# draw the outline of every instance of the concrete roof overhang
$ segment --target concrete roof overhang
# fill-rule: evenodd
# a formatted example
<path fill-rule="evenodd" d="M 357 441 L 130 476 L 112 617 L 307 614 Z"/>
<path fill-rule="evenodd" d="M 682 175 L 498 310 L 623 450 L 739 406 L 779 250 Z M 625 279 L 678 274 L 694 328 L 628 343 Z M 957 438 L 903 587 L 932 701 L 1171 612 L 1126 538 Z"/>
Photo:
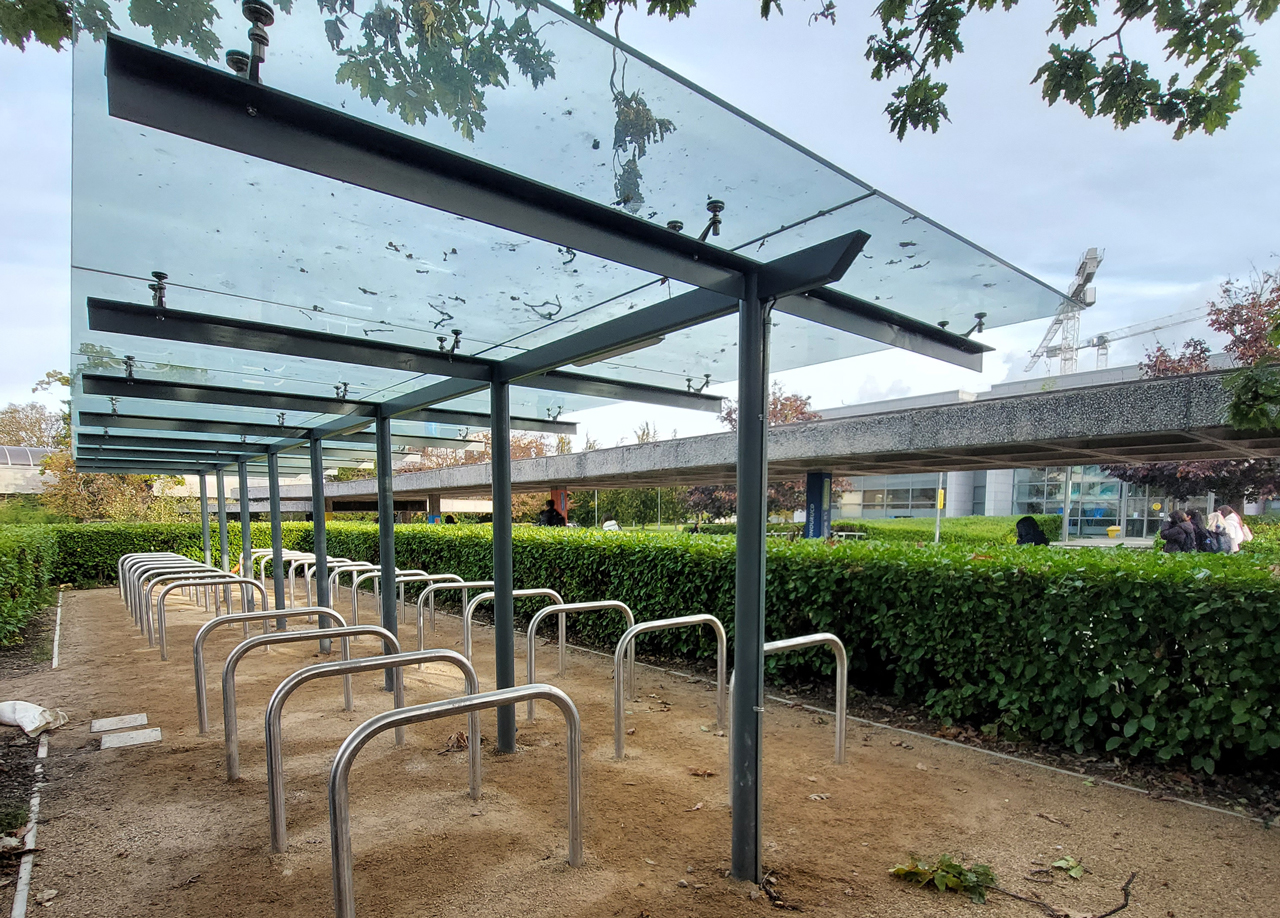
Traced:
<path fill-rule="evenodd" d="M 1242 433 L 1225 424 L 1229 395 L 1220 372 L 1067 389 L 775 427 L 769 431 L 769 479 L 786 481 L 820 469 L 844 476 L 1108 463 L 1112 464 L 1273 457 L 1280 456 L 1280 431 Z M 512 465 L 513 491 L 734 484 L 736 477 L 734 433 L 718 434 L 516 461 Z M 396 500 L 435 495 L 488 497 L 491 493 L 488 463 L 398 474 L 394 479 Z M 374 481 L 329 483 L 325 495 L 340 509 L 360 509 L 376 495 Z M 309 499 L 308 485 L 283 487 L 283 498 Z"/>

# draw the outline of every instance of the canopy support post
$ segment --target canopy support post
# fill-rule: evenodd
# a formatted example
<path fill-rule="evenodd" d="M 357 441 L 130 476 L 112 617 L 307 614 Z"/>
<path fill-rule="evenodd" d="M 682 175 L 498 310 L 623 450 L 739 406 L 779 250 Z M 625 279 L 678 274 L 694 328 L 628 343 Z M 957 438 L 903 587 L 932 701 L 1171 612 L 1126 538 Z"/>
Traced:
<path fill-rule="evenodd" d="M 280 496 L 278 451 L 270 450 L 267 455 L 268 463 L 270 522 L 272 557 L 272 568 L 274 592 L 274 606 L 278 611 L 286 606 L 285 593 Z M 287 627 L 287 619 L 281 617 L 276 619 L 276 629 L 283 632 Z"/>
<path fill-rule="evenodd" d="M 219 533 L 219 566 L 224 572 L 230 570 L 229 546 L 227 518 L 225 472 L 224 468 L 219 468 L 216 473 L 217 514 Z M 231 592 L 229 584 L 223 588 L 228 614 L 231 610 L 230 601 Z"/>
<path fill-rule="evenodd" d="M 313 531 L 313 552 L 315 556 L 316 596 L 316 605 L 325 608 L 331 608 L 327 559 L 326 506 L 324 492 L 323 437 L 316 435 L 309 440 Z M 331 650 L 331 641 L 323 638 L 320 642 L 320 652 L 328 654 Z M 329 628 L 331 624 L 326 616 L 318 616 L 319 628 Z"/>
<path fill-rule="evenodd" d="M 376 445 L 377 513 L 378 517 L 381 606 L 381 626 L 393 635 L 398 635 L 398 606 L 396 576 L 394 498 L 392 471 L 391 418 L 381 411 L 377 415 L 375 433 Z M 390 693 L 395 689 L 396 670 L 389 668 L 384 671 L 384 689 Z M 390 654 L 396 652 L 384 643 L 384 653 Z"/>
<path fill-rule="evenodd" d="M 510 395 L 508 382 L 494 380 L 490 387 L 492 495 L 493 511 L 493 567 L 497 688 L 501 690 L 515 686 L 514 633 L 513 563 L 511 499 L 510 414 Z M 508 705 L 497 708 L 498 753 L 514 753 L 516 744 L 516 722 L 514 706 Z"/>
<path fill-rule="evenodd" d="M 760 829 L 761 807 L 761 746 L 764 694 L 765 588 L 765 544 L 767 497 L 767 408 L 768 362 L 767 313 L 758 296 L 756 276 L 747 274 L 744 295 L 739 308 L 739 403 L 737 437 L 737 502 L 735 636 L 734 664 L 736 675 L 732 706 L 734 713 L 731 739 L 732 877 L 760 884 L 762 877 Z"/>
<path fill-rule="evenodd" d="M 241 529 L 241 557 L 240 576 L 253 579 L 252 552 L 252 539 L 249 496 L 247 462 L 241 459 L 238 463 L 238 499 Z M 254 611 L 254 596 L 252 590 L 245 590 L 244 594 L 247 607 L 242 611 L 249 612 Z"/>
<path fill-rule="evenodd" d="M 199 495 L 201 510 L 202 542 L 204 564 L 212 566 L 211 540 L 207 482 L 206 474 L 202 472 L 199 476 Z"/>

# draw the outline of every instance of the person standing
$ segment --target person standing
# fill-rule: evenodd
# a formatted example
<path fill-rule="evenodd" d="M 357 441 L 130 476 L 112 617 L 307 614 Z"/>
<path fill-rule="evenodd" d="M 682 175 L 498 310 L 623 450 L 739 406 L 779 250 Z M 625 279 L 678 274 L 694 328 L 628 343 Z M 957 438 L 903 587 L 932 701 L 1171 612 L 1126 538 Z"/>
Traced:
<path fill-rule="evenodd" d="M 1252 539 L 1252 534 L 1234 509 L 1228 505 L 1222 505 L 1217 509 L 1221 515 L 1226 536 L 1230 543 L 1228 553 L 1235 553 L 1239 551 L 1243 543 Z"/>
<path fill-rule="evenodd" d="M 1192 525 L 1195 535 L 1194 542 L 1196 551 L 1211 553 L 1220 551 L 1218 540 L 1208 529 L 1202 516 L 1197 510 L 1188 510 L 1187 515 L 1187 521 Z"/>
<path fill-rule="evenodd" d="M 566 519 L 558 510 L 555 506 L 554 500 L 548 499 L 545 504 L 545 508 L 540 512 L 537 524 L 541 526 L 562 527 L 566 526 Z"/>
<path fill-rule="evenodd" d="M 1192 552 L 1196 550 L 1194 526 L 1187 519 L 1181 511 L 1173 510 L 1160 530 L 1160 536 L 1164 541 L 1163 551 L 1167 553 Z"/>

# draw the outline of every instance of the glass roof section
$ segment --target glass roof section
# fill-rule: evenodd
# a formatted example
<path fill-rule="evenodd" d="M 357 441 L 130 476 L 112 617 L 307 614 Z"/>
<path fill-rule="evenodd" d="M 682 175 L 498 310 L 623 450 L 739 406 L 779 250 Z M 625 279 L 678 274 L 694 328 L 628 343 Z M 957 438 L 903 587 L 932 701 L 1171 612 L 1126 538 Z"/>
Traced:
<path fill-rule="evenodd" d="M 84 8 L 74 54 L 72 369 L 123 375 L 126 354 L 141 378 L 331 397 L 342 386 L 354 400 L 382 401 L 415 393 L 445 377 L 268 353 L 89 331 L 85 306 L 88 297 L 149 304 L 153 270 L 168 274 L 167 305 L 173 309 L 434 350 L 458 338 L 458 353 L 500 361 L 689 291 L 685 283 L 352 185 L 109 116 L 103 38 L 110 31 L 229 73 L 221 60 L 227 49 L 249 47 L 239 1 L 175 0 L 145 23 L 133 4 L 109 0 Z M 1062 295 L 786 139 L 640 54 L 550 4 L 511 0 L 441 6 L 362 0 L 319 0 L 318 4 L 278 2 L 262 76 L 263 84 L 413 138 L 426 141 L 663 227 L 676 220 L 695 237 L 708 222 L 707 200 L 723 200 L 722 223 L 707 242 L 765 263 L 857 229 L 871 234 L 866 247 L 834 289 L 915 319 L 963 331 L 981 311 L 989 328 L 1052 315 Z M 737 322 L 732 315 L 668 335 L 658 344 L 568 371 L 685 391 L 687 379 L 725 383 L 737 377 Z M 771 369 L 781 371 L 882 349 L 885 345 L 774 311 Z M 120 398 L 119 412 L 138 413 L 276 423 L 274 411 Z M 609 403 L 598 397 L 520 387 L 512 389 L 512 414 L 544 418 Z M 488 413 L 488 396 L 482 390 L 438 405 Z M 74 409 L 111 412 L 110 403 L 75 386 Z M 289 425 L 322 425 L 334 416 L 289 414 Z M 429 424 L 442 436 L 458 436 L 458 429 Z"/>

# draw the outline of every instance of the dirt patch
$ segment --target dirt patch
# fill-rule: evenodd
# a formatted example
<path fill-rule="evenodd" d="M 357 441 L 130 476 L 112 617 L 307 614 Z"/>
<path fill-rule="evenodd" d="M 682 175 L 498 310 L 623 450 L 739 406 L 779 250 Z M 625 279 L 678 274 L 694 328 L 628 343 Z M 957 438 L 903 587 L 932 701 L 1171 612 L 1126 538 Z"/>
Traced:
<path fill-rule="evenodd" d="M 638 666 L 637 700 L 628 705 L 627 760 L 613 760 L 611 661 L 591 654 L 571 654 L 566 676 L 554 674 L 554 652 L 540 653 L 539 677 L 564 688 L 582 712 L 586 867 L 568 868 L 564 723 L 549 705 L 529 725 L 520 709 L 519 754 L 498 757 L 485 745 L 483 799 L 467 798 L 466 754 L 446 748 L 462 718 L 413 727 L 401 748 L 385 733 L 362 751 L 350 778 L 357 911 L 367 916 L 730 917 L 792 909 L 825 916 L 1040 915 L 1043 909 L 993 896 L 986 906 L 907 885 L 887 872 L 910 854 L 954 856 L 990 864 L 1006 887 L 1082 916 L 1118 906 L 1123 882 L 1137 870 L 1128 917 L 1280 916 L 1275 895 L 1280 837 L 1255 822 L 1113 788 L 896 731 L 851 725 L 847 764 L 834 765 L 831 719 L 794 707 L 770 704 L 765 713 L 763 845 L 772 881 L 765 892 L 728 880 L 727 739 L 716 730 L 714 696 L 705 683 Z M 355 679 L 356 712 L 342 712 L 340 686 L 321 679 L 297 691 L 285 711 L 285 784 L 290 846 L 284 855 L 268 855 L 262 715 L 267 698 L 286 672 L 320 659 L 313 644 L 286 645 L 245 658 L 238 681 L 242 781 L 225 781 L 217 671 L 240 636 L 225 629 L 209 643 L 211 735 L 197 735 L 189 645 L 201 613 L 176 608 L 169 621 L 170 663 L 138 636 L 113 589 L 65 596 L 60 669 L 5 677 L 3 694 L 63 708 L 73 719 L 51 738 L 34 892 L 59 889 L 42 915 L 317 917 L 331 912 L 327 777 L 334 749 L 355 725 L 390 705 L 377 673 Z M 88 731 L 89 718 L 142 712 L 164 733 L 160 744 L 103 752 Z M 409 671 L 409 703 L 456 695 L 462 679 L 447 667 Z M 492 687 L 492 629 L 482 628 L 475 641 L 482 687 Z M 427 646 L 461 647 L 459 623 L 444 616 Z M 1089 870 L 1077 881 L 1048 866 L 1061 856 L 1075 857 Z M 481 729 L 493 736 L 494 714 L 485 713 Z M 357 655 L 375 652 L 373 641 L 360 641 Z"/>

